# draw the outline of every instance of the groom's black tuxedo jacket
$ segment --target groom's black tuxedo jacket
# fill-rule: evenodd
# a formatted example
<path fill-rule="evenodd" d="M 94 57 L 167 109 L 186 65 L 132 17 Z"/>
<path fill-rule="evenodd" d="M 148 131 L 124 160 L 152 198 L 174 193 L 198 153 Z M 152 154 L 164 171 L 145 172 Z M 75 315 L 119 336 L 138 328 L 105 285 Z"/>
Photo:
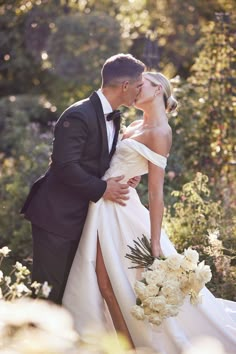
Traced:
<path fill-rule="evenodd" d="M 115 121 L 116 131 L 112 149 L 109 155 L 106 125 L 104 115 L 101 103 L 98 95 L 94 92 L 90 97 L 82 101 L 77 102 L 64 111 L 58 120 L 55 126 L 53 148 L 50 167 L 47 172 L 36 181 L 33 185 L 21 211 L 29 221 L 45 230 L 70 239 L 78 240 L 81 234 L 87 213 L 89 201 L 97 202 L 103 194 L 106 188 L 106 181 L 100 180 L 109 166 L 110 160 L 115 150 L 120 125 L 120 121 Z"/>

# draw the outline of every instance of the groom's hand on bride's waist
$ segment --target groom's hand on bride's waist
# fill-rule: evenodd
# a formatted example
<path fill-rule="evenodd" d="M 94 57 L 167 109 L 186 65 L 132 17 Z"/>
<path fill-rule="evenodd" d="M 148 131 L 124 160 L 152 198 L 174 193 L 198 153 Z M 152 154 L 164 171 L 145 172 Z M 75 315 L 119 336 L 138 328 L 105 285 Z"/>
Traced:
<path fill-rule="evenodd" d="M 121 205 L 124 206 L 126 205 L 125 201 L 129 199 L 129 185 L 126 183 L 121 183 L 121 182 L 124 177 L 125 176 L 117 176 L 119 177 L 114 177 L 107 180 L 107 187 L 103 196 L 104 199 L 112 201 Z"/>

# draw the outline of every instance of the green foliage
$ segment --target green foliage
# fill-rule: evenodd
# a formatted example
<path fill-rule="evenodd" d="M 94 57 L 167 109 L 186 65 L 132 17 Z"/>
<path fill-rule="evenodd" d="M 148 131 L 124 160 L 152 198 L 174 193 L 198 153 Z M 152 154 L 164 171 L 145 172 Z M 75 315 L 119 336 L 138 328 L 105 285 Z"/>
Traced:
<path fill-rule="evenodd" d="M 28 95 L 19 95 L 15 96 L 10 96 L 0 99 L 0 151 L 9 156 L 18 156 L 23 146 L 27 143 L 25 135 L 27 127 L 30 123 L 39 123 L 42 131 L 47 131 L 52 122 L 56 120 L 55 107 L 47 100 L 44 97 Z"/>
<path fill-rule="evenodd" d="M 164 224 L 165 230 L 179 252 L 182 253 L 185 248 L 191 247 L 197 250 L 202 258 L 211 266 L 213 277 L 209 286 L 215 295 L 227 297 L 234 300 L 235 292 L 236 269 L 233 261 L 236 257 L 235 248 L 233 244 L 227 246 L 226 240 L 229 238 L 236 244 L 236 239 L 230 234 L 228 234 L 229 229 L 225 229 L 224 215 L 224 210 L 219 202 L 214 202 L 211 198 L 208 186 L 208 177 L 198 172 L 194 180 L 184 185 L 181 191 L 173 191 L 172 194 L 177 199 L 172 208 L 170 207 L 165 211 Z M 220 234 L 221 240 L 217 239 Z M 236 231 L 236 226 L 233 230 Z"/>
<path fill-rule="evenodd" d="M 222 215 L 219 202 L 213 202 L 210 198 L 210 189 L 207 187 L 208 177 L 198 173 L 193 181 L 187 183 L 183 186 L 181 191 L 173 191 L 172 193 L 177 199 L 172 208 L 170 206 L 165 216 L 165 226 L 167 233 L 179 251 L 182 252 L 186 248 L 192 246 L 196 247 L 198 251 L 202 251 L 208 244 L 208 240 L 207 235 L 208 231 L 217 228 L 218 223 L 220 223 Z"/>
<path fill-rule="evenodd" d="M 234 6 L 234 0 L 211 0 L 203 4 L 201 0 L 191 0 L 186 2 L 177 0 L 143 1 L 144 0 L 132 1 L 125 0 L 120 3 L 115 0 L 105 0 L 101 2 L 92 0 L 84 1 L 52 1 L 46 0 L 40 1 L 32 0 L 27 2 L 16 0 L 11 0 L 0 6 L 0 29 L 1 33 L 0 46 L 1 57 L 0 66 L 0 90 L 2 96 L 27 93 L 40 94 L 45 94 L 54 105 L 63 109 L 72 101 L 85 95 L 97 85 L 100 77 L 98 67 L 106 57 L 119 51 L 131 52 L 147 63 L 150 54 L 146 53 L 147 37 L 149 38 L 157 50 L 152 66 L 154 70 L 159 68 L 171 77 L 177 73 L 186 78 L 189 74 L 189 70 L 200 48 L 195 44 L 201 36 L 201 27 L 214 18 L 214 12 L 226 11 L 231 12 Z M 82 82 L 78 76 L 82 75 Z"/>
<path fill-rule="evenodd" d="M 211 282 L 209 285 L 210 290 L 214 293 L 216 297 L 220 297 L 235 301 L 236 299 L 236 265 L 235 267 L 236 254 L 235 252 L 236 240 L 232 238 L 232 243 L 228 245 L 228 249 L 225 240 L 220 234 L 218 230 L 213 231 L 209 233 L 209 246 L 205 250 L 204 256 L 208 263 L 211 267 L 213 274 Z"/>
<path fill-rule="evenodd" d="M 233 94 L 235 73 L 234 60 L 233 30 L 235 19 L 227 14 L 218 14 L 215 22 L 211 22 L 208 27 L 205 27 L 199 44 L 201 51 L 192 69 L 191 74 L 186 84 L 177 85 L 176 93 L 181 103 L 180 112 L 172 122 L 174 134 L 172 151 L 172 155 L 169 160 L 169 169 L 174 171 L 175 177 L 173 182 L 178 185 L 182 185 L 193 179 L 195 174 L 200 171 L 209 177 L 208 188 L 211 192 L 211 199 L 207 200 L 207 194 L 201 201 L 192 190 L 195 185 L 187 184 L 190 188 L 191 196 L 185 195 L 186 191 L 178 192 L 176 197 L 181 198 L 172 210 L 172 221 L 169 208 L 167 220 L 167 229 L 179 249 L 183 249 L 187 244 L 191 244 L 200 251 L 202 259 L 206 259 L 212 270 L 213 276 L 209 286 L 210 290 L 217 296 L 235 300 L 236 270 L 235 266 L 236 232 L 235 207 L 236 176 L 235 165 L 235 140 L 236 136 L 235 117 L 235 98 Z M 219 235 L 218 240 L 211 240 L 211 236 L 215 229 Z M 191 199 L 194 203 L 189 205 Z M 173 201 L 169 198 L 172 206 Z"/>
<path fill-rule="evenodd" d="M 83 98 L 91 93 L 93 89 L 99 87 L 101 83 L 101 69 L 105 59 L 114 54 L 120 52 L 120 27 L 118 22 L 108 15 L 102 12 L 94 12 L 90 14 L 73 14 L 59 17 L 55 22 L 55 27 L 48 39 L 46 50 L 49 59 L 45 63 L 54 77 L 57 77 L 58 85 L 52 87 L 51 93 L 54 97 L 65 96 L 66 101 L 72 103 L 79 98 Z M 80 90 L 77 87 L 79 84 Z"/>
<path fill-rule="evenodd" d="M 214 20 L 214 16 L 215 12 L 220 12 L 233 11 L 235 5 L 233 0 L 210 0 L 204 3 L 200 0 L 190 0 L 186 1 L 172 0 L 152 0 L 146 1 L 141 0 L 137 1 L 126 1 L 121 5 L 119 17 L 121 22 L 121 26 L 124 33 L 125 37 L 130 39 L 133 53 L 144 60 L 148 64 L 149 58 L 152 63 L 151 68 L 155 70 L 159 69 L 166 74 L 171 77 L 178 74 L 182 77 L 187 78 L 195 57 L 198 55 L 199 49 L 196 43 L 201 36 L 201 28 L 210 20 Z M 155 47 L 155 53 L 150 52 L 152 43 Z M 146 40 L 147 36 L 152 42 L 149 47 Z M 146 44 L 148 46 L 146 54 L 145 50 Z"/>
<path fill-rule="evenodd" d="M 41 50 L 36 53 L 31 49 L 35 42 L 30 35 L 30 33 L 34 32 L 34 27 L 35 22 L 29 23 L 28 18 L 30 12 L 33 11 L 31 2 L 28 2 L 28 7 L 23 4 L 21 9 L 20 1 L 9 1 L 0 6 L 0 51 L 1 55 L 0 66 L 0 86 L 1 96 L 24 94 L 29 92 L 32 94 L 36 94 L 43 91 L 43 89 L 48 83 L 48 73 L 41 67 Z M 41 32 L 37 42 L 43 43 L 42 39 L 45 37 L 45 32 Z M 40 16 L 42 21 L 47 18 L 44 12 L 44 16 Z M 35 8 L 40 8 L 34 4 Z"/>
<path fill-rule="evenodd" d="M 235 83 L 233 78 L 235 77 L 233 35 L 234 19 L 225 14 L 217 15 L 216 21 L 211 23 L 204 29 L 202 37 L 199 43 L 202 49 L 192 69 L 191 75 L 185 85 L 181 82 L 181 88 L 176 91 L 181 103 L 180 113 L 172 123 L 174 132 L 173 145 L 173 149 L 175 160 L 181 161 L 182 167 L 181 173 L 191 179 L 198 170 L 209 176 L 210 181 L 210 185 L 219 199 L 223 199 L 225 205 L 229 206 L 233 204 L 232 197 L 236 189 L 235 158 L 234 160 L 235 151 L 236 129 L 235 123 L 236 119 L 235 100 L 233 93 Z"/>
<path fill-rule="evenodd" d="M 27 92 L 31 94 L 44 94 L 61 111 L 69 104 L 91 93 L 92 90 L 100 85 L 100 70 L 105 59 L 113 54 L 121 51 L 121 38 L 119 22 L 113 16 L 108 14 L 105 6 L 97 11 L 90 12 L 82 7 L 76 8 L 71 4 L 67 7 L 62 3 L 56 4 L 50 1 L 36 2 L 37 1 L 28 2 L 26 6 L 16 1 L 9 5 L 0 7 L 0 13 L 5 16 L 0 17 L 1 38 L 0 43 L 0 49 L 2 56 L 0 63 L 0 86 L 2 95 L 19 94 Z"/>
<path fill-rule="evenodd" d="M 49 159 L 50 147 L 52 140 L 51 124 L 55 117 L 53 106 L 43 97 L 27 95 L 19 95 L 17 96 L 9 96 L 0 100 L 0 186 L 0 197 L 1 201 L 0 214 L 0 246 L 7 245 L 12 249 L 12 257 L 27 257 L 31 256 L 31 235 L 30 224 L 24 220 L 19 213 L 31 185 L 46 169 Z"/>
<path fill-rule="evenodd" d="M 55 23 L 55 29 L 49 38 L 47 43 L 49 59 L 52 62 L 53 72 L 69 80 L 71 80 L 81 85 L 88 85 L 90 88 L 99 86 L 101 81 L 100 72 L 105 59 L 111 55 L 120 51 L 120 28 L 118 23 L 112 18 L 104 13 L 93 13 L 91 14 L 76 14 L 59 17 Z"/>
<path fill-rule="evenodd" d="M 2 156 L 0 172 L 0 197 L 1 201 L 0 216 L 0 246 L 7 245 L 12 249 L 13 258 L 18 257 L 22 258 L 31 256 L 31 234 L 30 225 L 19 213 L 30 187 L 34 180 L 40 176 L 46 169 L 49 160 L 50 146 L 49 142 L 52 142 L 52 135 L 48 133 L 41 134 L 38 127 L 35 123 L 27 126 L 24 136 L 24 142 L 18 151 L 17 158 L 13 157 L 6 157 Z"/>

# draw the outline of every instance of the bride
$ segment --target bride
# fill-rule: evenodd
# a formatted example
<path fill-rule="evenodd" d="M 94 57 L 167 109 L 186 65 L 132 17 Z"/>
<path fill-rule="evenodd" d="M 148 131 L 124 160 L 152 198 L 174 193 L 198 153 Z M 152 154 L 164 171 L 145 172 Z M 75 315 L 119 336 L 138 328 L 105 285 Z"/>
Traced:
<path fill-rule="evenodd" d="M 162 354 L 177 354 L 190 345 L 193 339 L 202 335 L 217 337 L 222 343 L 226 352 L 231 354 L 235 353 L 236 343 L 236 324 L 232 317 L 236 306 L 233 302 L 216 299 L 205 287 L 202 292 L 203 298 L 202 304 L 194 306 L 184 303 L 178 316 L 164 320 L 160 326 L 155 328 L 148 323 L 139 321 L 132 316 L 130 311 L 136 300 L 133 288 L 135 280 L 140 278 L 140 271 L 133 269 L 128 269 L 132 264 L 124 257 L 129 250 L 127 245 L 132 245 L 133 241 L 144 234 L 151 239 L 152 254 L 157 257 L 163 254 L 167 256 L 177 252 L 161 227 L 163 214 L 163 188 L 165 168 L 172 141 L 172 133 L 168 122 L 167 113 L 176 109 L 177 102 L 172 95 L 170 83 L 165 76 L 160 73 L 146 72 L 144 76 L 142 90 L 135 104 L 136 107 L 144 112 L 143 119 L 131 123 L 126 129 L 122 139 L 118 144 L 109 169 L 104 176 L 105 180 L 118 175 L 124 175 L 124 184 L 132 177 L 148 173 L 148 183 L 149 211 L 142 205 L 135 189 L 130 187 L 130 197 L 125 206 L 117 204 L 103 198 L 96 203 L 91 202 L 80 243 L 72 266 L 63 299 L 63 304 L 71 313 L 74 318 L 76 328 L 80 335 L 85 338 L 92 331 L 116 329 L 116 331 L 125 335 L 132 347 L 147 347 L 152 348 Z"/>

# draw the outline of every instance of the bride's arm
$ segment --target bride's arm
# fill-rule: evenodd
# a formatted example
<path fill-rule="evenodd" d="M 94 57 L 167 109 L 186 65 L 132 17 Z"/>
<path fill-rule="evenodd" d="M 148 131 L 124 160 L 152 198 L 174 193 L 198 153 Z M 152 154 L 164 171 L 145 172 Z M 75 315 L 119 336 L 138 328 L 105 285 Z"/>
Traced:
<path fill-rule="evenodd" d="M 148 183 L 149 212 L 150 214 L 150 228 L 152 253 L 156 258 L 162 254 L 160 243 L 161 230 L 163 215 L 164 206 L 163 197 L 164 173 L 163 169 L 149 162 Z"/>
<path fill-rule="evenodd" d="M 163 193 L 164 183 L 165 170 L 149 162 L 148 165 L 148 193 L 149 201 L 150 223 L 151 231 L 150 229 L 152 252 L 153 256 L 157 257 L 161 255 L 162 253 L 160 242 L 162 221 L 163 217 L 164 205 L 164 197 Z M 172 137 L 171 130 L 167 130 L 155 131 L 146 139 L 148 147 L 153 151 L 163 156 L 167 157 L 169 153 L 171 147 Z"/>

